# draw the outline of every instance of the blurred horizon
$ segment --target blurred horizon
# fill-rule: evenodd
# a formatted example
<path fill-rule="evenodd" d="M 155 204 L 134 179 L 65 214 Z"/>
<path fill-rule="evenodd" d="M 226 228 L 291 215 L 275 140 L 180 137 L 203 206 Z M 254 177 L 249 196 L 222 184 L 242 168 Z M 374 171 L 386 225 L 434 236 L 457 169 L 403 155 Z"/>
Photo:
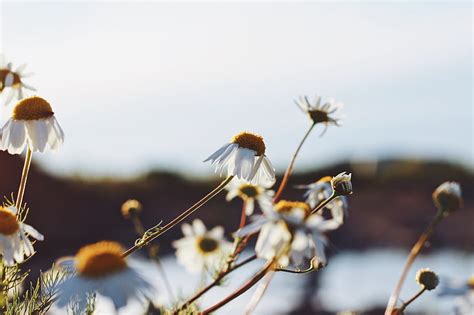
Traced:
<path fill-rule="evenodd" d="M 472 3 L 208 3 L 202 4 L 77 2 L 73 3 L 1 2 L 0 50 L 17 66 L 26 62 L 35 75 L 25 81 L 38 89 L 38 94 L 49 99 L 66 134 L 65 146 L 58 153 L 36 154 L 33 160 L 58 175 L 133 176 L 155 169 L 175 171 L 192 176 L 212 176 L 214 168 L 201 162 L 237 132 L 247 129 L 265 136 L 269 157 L 278 171 L 282 172 L 310 122 L 292 102 L 301 95 L 313 97 L 316 92 L 345 103 L 345 119 L 341 128 L 330 127 L 321 139 L 322 127 L 316 128 L 303 149 L 296 165 L 296 171 L 319 168 L 344 161 L 374 161 L 401 157 L 425 160 L 446 160 L 473 169 L 472 129 Z M 10 107 L 1 109 L 1 123 L 8 115 Z"/>

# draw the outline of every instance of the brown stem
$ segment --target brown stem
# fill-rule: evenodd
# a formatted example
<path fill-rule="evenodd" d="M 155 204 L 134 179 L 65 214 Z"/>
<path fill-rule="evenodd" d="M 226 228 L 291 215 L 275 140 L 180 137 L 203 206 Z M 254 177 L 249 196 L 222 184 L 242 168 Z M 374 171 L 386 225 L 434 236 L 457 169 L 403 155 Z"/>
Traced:
<path fill-rule="evenodd" d="M 196 203 L 182 213 L 170 222 L 161 228 L 160 228 L 158 232 L 151 234 L 127 250 L 122 254 L 122 257 L 126 257 L 131 254 L 137 250 L 142 248 L 155 239 L 163 234 L 182 221 L 214 197 L 223 190 L 228 183 L 232 180 L 233 176 L 229 176 L 218 186 L 208 194 Z"/>
<path fill-rule="evenodd" d="M 208 314 L 217 310 L 228 303 L 247 291 L 260 280 L 272 269 L 275 261 L 271 260 L 253 277 L 238 289 L 219 302 L 207 309 L 200 313 L 200 314 L 204 315 Z"/>
<path fill-rule="evenodd" d="M 317 212 L 323 208 L 329 203 L 337 197 L 338 197 L 337 195 L 333 193 L 332 195 L 328 197 L 328 198 L 317 205 L 316 205 L 314 209 L 312 209 L 311 214 L 313 214 Z"/>
<path fill-rule="evenodd" d="M 24 162 L 19 188 L 15 204 L 16 209 L 20 209 L 22 204 L 25 190 L 29 171 L 31 164 L 32 156 L 32 152 L 30 148 L 28 146 Z"/>
<path fill-rule="evenodd" d="M 404 303 L 403 304 L 400 308 L 394 311 L 396 313 L 392 315 L 399 315 L 403 314 L 403 312 L 409 304 L 410 304 L 414 301 L 426 291 L 426 287 L 423 287 L 419 292 L 414 295 L 414 296 Z"/>
<path fill-rule="evenodd" d="M 300 142 L 296 150 L 293 155 L 291 160 L 285 172 L 284 176 L 280 185 L 273 199 L 274 203 L 278 201 L 283 191 L 286 186 L 293 169 L 297 156 L 303 145 L 305 141 L 316 124 L 314 122 L 310 127 L 305 134 L 303 138 Z"/>
<path fill-rule="evenodd" d="M 179 314 L 180 311 L 185 309 L 195 301 L 211 289 L 219 284 L 223 278 L 229 274 L 233 271 L 250 262 L 256 259 L 257 257 L 256 255 L 252 255 L 241 262 L 237 264 L 232 267 L 227 269 L 219 274 L 214 280 L 214 281 L 209 284 L 205 287 L 200 290 L 181 306 L 175 311 L 172 313 L 175 315 Z"/>
<path fill-rule="evenodd" d="M 412 248 L 404 266 L 402 273 L 392 293 L 388 302 L 387 307 L 385 311 L 385 315 L 391 315 L 394 310 L 396 303 L 398 299 L 404 282 L 408 274 L 410 268 L 423 247 L 426 242 L 433 233 L 435 228 L 444 217 L 444 215 L 440 210 L 432 220 L 429 225 Z"/>
<path fill-rule="evenodd" d="M 243 204 L 241 216 L 239 227 L 239 229 L 243 228 L 245 226 L 246 220 L 246 209 L 247 201 L 245 200 L 244 199 Z"/>

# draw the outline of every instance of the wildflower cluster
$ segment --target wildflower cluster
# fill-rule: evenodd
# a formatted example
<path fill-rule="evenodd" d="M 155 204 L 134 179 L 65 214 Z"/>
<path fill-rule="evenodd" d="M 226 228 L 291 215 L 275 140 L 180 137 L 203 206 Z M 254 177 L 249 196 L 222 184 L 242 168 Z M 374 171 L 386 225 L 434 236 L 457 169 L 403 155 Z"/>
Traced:
<path fill-rule="evenodd" d="M 0 247 L 2 280 L 0 304 L 1 312 L 7 314 L 43 314 L 53 307 L 63 313 L 93 314 L 99 301 L 108 300 L 118 310 L 136 302 L 143 307 L 143 311 L 154 309 L 157 293 L 156 282 L 165 282 L 172 305 L 162 306 L 162 311 L 168 314 L 208 314 L 216 311 L 257 284 L 261 285 L 247 306 L 245 313 L 250 314 L 260 301 L 274 274 L 280 272 L 302 274 L 320 270 L 328 264 L 326 249 L 329 240 L 326 232 L 335 230 L 345 223 L 348 215 L 348 198 L 353 192 L 352 175 L 345 172 L 317 179 L 310 183 L 297 183 L 296 188 L 305 190 L 297 200 L 281 199 L 289 183 L 298 153 L 315 126 L 327 127 L 340 125 L 339 111 L 342 104 L 330 99 L 323 101 L 319 95 L 313 105 L 305 96 L 295 102 L 310 118 L 309 129 L 298 145 L 278 186 L 275 171 L 267 154 L 267 148 L 262 136 L 246 131 L 237 134 L 205 160 L 212 164 L 223 180 L 215 189 L 166 224 L 159 220 L 151 223 L 142 221 L 141 215 L 146 207 L 139 200 L 131 199 L 124 202 L 120 210 L 124 218 L 131 221 L 139 238 L 128 249 L 114 240 L 104 240 L 91 244 L 86 244 L 73 256 L 58 259 L 51 270 L 41 276 L 36 285 L 21 293 L 19 288 L 27 274 L 20 271 L 19 265 L 35 254 L 34 241 L 43 241 L 43 235 L 26 223 L 28 210 L 24 199 L 29 171 L 33 155 L 62 148 L 65 136 L 51 105 L 45 98 L 36 95 L 24 97 L 23 89 L 30 89 L 23 81 L 23 67 L 12 70 L 11 63 L 0 63 L 0 93 L 7 94 L 6 103 L 10 103 L 14 94 L 18 99 L 11 117 L 1 129 L 0 149 L 12 154 L 26 154 L 18 191 L 13 201 L 5 201 L 0 207 Z M 191 295 L 177 298 L 159 258 L 159 246 L 152 241 L 180 224 L 184 236 L 171 244 L 176 250 L 177 262 L 190 272 L 204 274 L 204 284 Z M 223 228 L 218 226 L 208 230 L 202 220 L 194 219 L 191 224 L 183 221 L 226 189 L 228 203 L 238 197 L 243 203 L 239 223 L 232 235 L 232 241 L 227 238 Z M 449 182 L 440 186 L 433 194 L 435 204 L 439 211 L 432 223 L 415 246 L 405 269 L 408 269 L 424 243 L 441 220 L 462 205 L 459 184 Z M 259 261 L 260 269 L 236 290 L 205 308 L 198 304 L 201 297 L 215 287 L 221 285 L 227 275 L 253 261 Z M 437 274 L 424 268 L 416 276 L 422 290 L 399 308 L 395 306 L 402 284 L 398 285 L 387 308 L 387 315 L 402 313 L 405 308 L 425 291 L 435 289 L 439 282 Z M 154 279 L 129 255 L 146 247 L 148 255 L 160 270 L 162 279 Z M 406 276 L 405 270 L 400 284 Z"/>

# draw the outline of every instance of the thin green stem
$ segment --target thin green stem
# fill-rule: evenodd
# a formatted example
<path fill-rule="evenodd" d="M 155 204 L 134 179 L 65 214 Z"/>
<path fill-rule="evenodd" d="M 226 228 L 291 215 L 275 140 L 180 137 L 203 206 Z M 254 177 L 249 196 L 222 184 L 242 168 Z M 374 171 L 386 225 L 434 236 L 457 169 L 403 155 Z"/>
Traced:
<path fill-rule="evenodd" d="M 22 205 L 28 176 L 32 158 L 32 152 L 30 148 L 28 146 L 24 162 L 19 188 L 15 204 L 16 209 L 20 209 Z"/>
<path fill-rule="evenodd" d="M 312 122 L 312 124 L 303 137 L 298 146 L 292 157 L 292 158 L 285 172 L 284 176 L 280 185 L 273 199 L 274 203 L 278 201 L 283 191 L 286 186 L 293 169 L 296 159 L 304 143 L 309 135 L 316 124 Z"/>
<path fill-rule="evenodd" d="M 170 222 L 164 226 L 159 228 L 158 231 L 147 236 L 145 236 L 138 242 L 133 246 L 127 250 L 122 254 L 122 257 L 126 257 L 136 251 L 142 248 L 152 241 L 166 232 L 176 225 L 183 221 L 186 218 L 214 197 L 222 191 L 228 183 L 232 180 L 233 176 L 229 176 L 222 182 L 217 187 L 204 197 L 196 203 L 182 213 Z"/>
<path fill-rule="evenodd" d="M 410 269 L 421 250 L 426 242 L 433 233 L 436 227 L 441 221 L 444 217 L 443 212 L 439 211 L 432 220 L 426 230 L 421 235 L 418 240 L 412 248 L 408 257 L 405 264 L 400 277 L 392 293 L 388 302 L 387 307 L 385 311 L 385 315 L 391 315 L 399 298 L 402 287 Z"/>

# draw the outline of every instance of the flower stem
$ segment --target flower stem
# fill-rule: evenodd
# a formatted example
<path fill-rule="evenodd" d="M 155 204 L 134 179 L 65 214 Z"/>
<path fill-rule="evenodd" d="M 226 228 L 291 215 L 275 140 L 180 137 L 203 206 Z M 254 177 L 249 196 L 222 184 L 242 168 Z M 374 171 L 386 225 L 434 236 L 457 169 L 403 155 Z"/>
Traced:
<path fill-rule="evenodd" d="M 423 288 L 411 298 L 408 301 L 404 302 L 402 306 L 398 309 L 394 310 L 394 311 L 393 315 L 401 315 L 408 305 L 412 303 L 414 301 L 426 291 L 426 287 L 423 287 Z"/>
<path fill-rule="evenodd" d="M 237 264 L 230 268 L 228 268 L 224 271 L 220 273 L 219 274 L 214 280 L 214 281 L 209 284 L 205 287 L 200 290 L 195 294 L 187 301 L 183 304 L 176 310 L 172 313 L 175 315 L 179 314 L 180 311 L 185 309 L 195 301 L 214 287 L 220 284 L 221 280 L 227 275 L 233 271 L 250 262 L 256 259 L 257 257 L 256 255 L 252 255 L 241 262 Z"/>
<path fill-rule="evenodd" d="M 165 285 L 170 301 L 174 301 L 177 299 L 174 295 L 172 286 L 167 276 L 163 265 L 158 255 L 158 246 L 153 244 L 148 244 L 147 246 L 148 250 L 148 254 L 150 258 L 154 261 L 161 276 Z M 139 236 L 143 235 L 145 233 L 145 229 L 137 213 L 131 216 L 132 221 L 134 225 L 136 231 Z"/>
<path fill-rule="evenodd" d="M 273 201 L 276 202 L 278 201 L 283 191 L 286 186 L 293 169 L 296 159 L 305 141 L 316 124 L 312 122 L 312 124 L 303 137 L 294 153 L 292 158 L 285 172 L 284 176 L 276 194 L 275 195 Z"/>
<path fill-rule="evenodd" d="M 404 266 L 402 273 L 391 295 L 386 308 L 385 315 L 391 315 L 394 310 L 396 303 L 398 299 L 404 282 L 408 274 L 410 268 L 426 242 L 433 233 L 436 227 L 439 223 L 444 217 L 443 211 L 442 213 L 440 210 L 432 220 L 429 225 L 412 248 Z"/>
<path fill-rule="evenodd" d="M 244 227 L 246 222 L 246 208 L 247 202 L 245 199 L 243 202 L 241 217 L 240 221 L 239 228 L 240 229 Z"/>
<path fill-rule="evenodd" d="M 328 198 L 317 205 L 316 205 L 314 209 L 312 209 L 311 214 L 313 214 L 317 212 L 321 209 L 323 208 L 334 199 L 339 196 L 335 195 L 337 194 L 332 193 Z"/>
<path fill-rule="evenodd" d="M 263 297 L 268 288 L 275 273 L 274 271 L 267 273 L 260 284 L 257 288 L 255 292 L 250 301 L 246 307 L 244 313 L 246 315 L 251 315 Z"/>
<path fill-rule="evenodd" d="M 207 309 L 200 314 L 204 315 L 208 314 L 217 310 L 228 303 L 247 291 L 266 275 L 270 271 L 271 271 L 274 265 L 274 260 L 272 260 L 267 262 L 264 266 L 257 274 L 238 289 L 219 302 Z"/>
<path fill-rule="evenodd" d="M 232 180 L 233 176 L 229 176 L 223 181 L 213 190 L 204 197 L 182 213 L 170 222 L 164 226 L 160 228 L 156 233 L 151 233 L 150 235 L 146 236 L 141 240 L 122 254 L 122 257 L 126 257 L 136 251 L 142 248 L 152 241 L 166 232 L 176 225 L 183 221 L 186 218 L 214 197 L 222 191 L 228 183 Z"/>
<path fill-rule="evenodd" d="M 24 162 L 19 188 L 15 204 L 16 209 L 20 209 L 22 205 L 28 176 L 29 171 L 31 164 L 32 156 L 32 152 L 30 148 L 28 146 Z"/>

